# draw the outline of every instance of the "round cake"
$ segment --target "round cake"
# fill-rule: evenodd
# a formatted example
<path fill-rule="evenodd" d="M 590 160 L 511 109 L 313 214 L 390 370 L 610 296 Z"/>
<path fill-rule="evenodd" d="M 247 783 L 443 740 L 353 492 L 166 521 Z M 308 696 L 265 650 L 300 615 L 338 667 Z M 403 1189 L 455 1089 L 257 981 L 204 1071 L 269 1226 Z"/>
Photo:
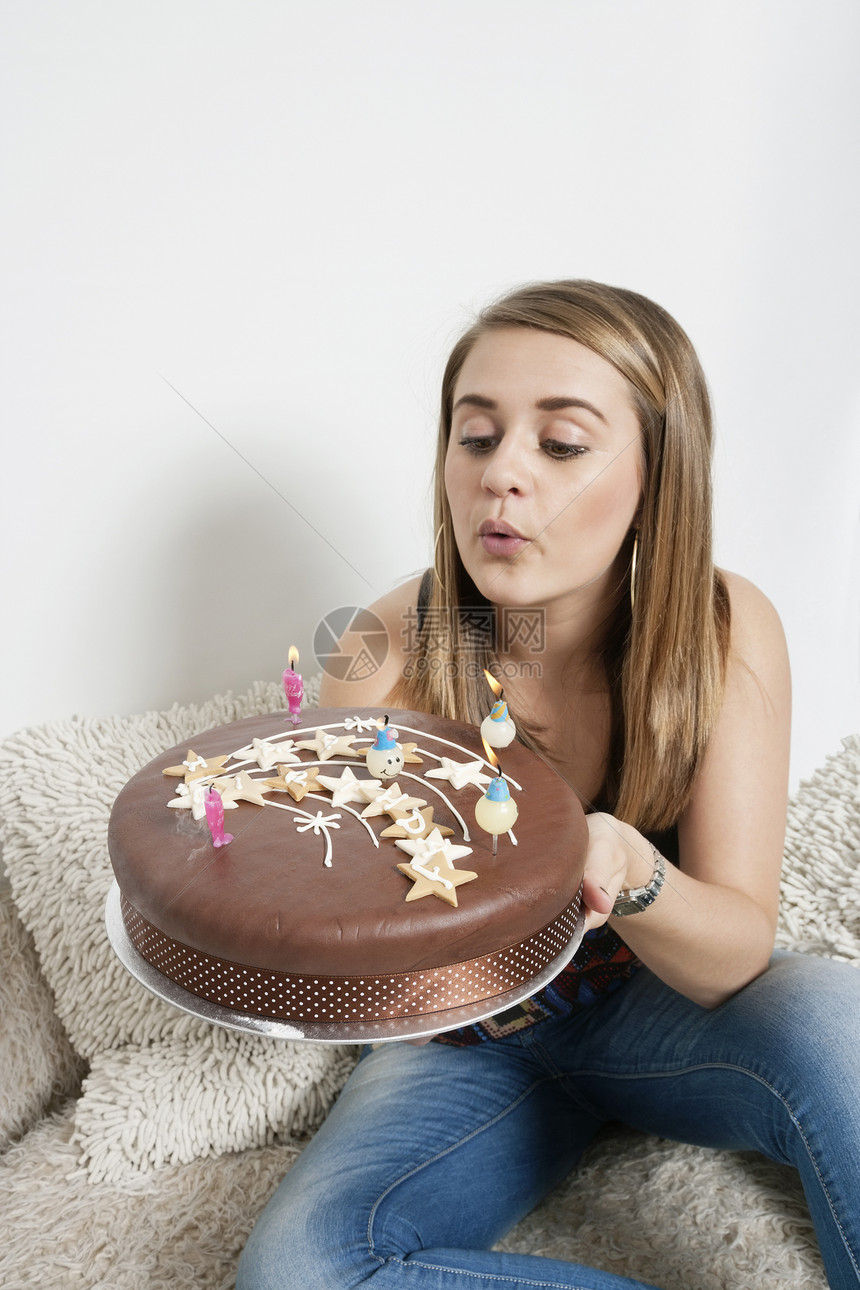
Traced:
<path fill-rule="evenodd" d="M 322 708 L 302 713 L 297 727 L 283 711 L 218 727 L 158 757 L 131 779 L 116 799 L 109 826 L 109 848 L 118 888 L 123 933 L 146 964 L 192 996 L 235 1014 L 284 1022 L 308 1038 L 378 1038 L 452 1027 L 502 1009 L 527 994 L 549 969 L 558 970 L 576 949 L 587 826 L 577 795 L 538 756 L 516 743 L 500 752 L 505 793 L 516 805 L 516 823 L 497 839 L 476 824 L 475 807 L 499 772 L 488 759 L 478 728 L 416 712 L 362 713 Z"/>

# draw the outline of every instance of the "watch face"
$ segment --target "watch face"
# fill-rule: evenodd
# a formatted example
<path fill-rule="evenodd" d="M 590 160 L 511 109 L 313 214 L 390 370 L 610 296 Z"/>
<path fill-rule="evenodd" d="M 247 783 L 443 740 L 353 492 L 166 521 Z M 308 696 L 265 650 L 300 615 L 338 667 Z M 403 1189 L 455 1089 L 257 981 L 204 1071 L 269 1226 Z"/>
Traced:
<path fill-rule="evenodd" d="M 641 902 L 634 898 L 628 893 L 627 897 L 623 900 L 618 900 L 613 907 L 612 916 L 624 916 L 640 912 L 647 907 L 648 902 L 639 903 Z"/>
<path fill-rule="evenodd" d="M 651 881 L 647 886 L 621 892 L 612 908 L 612 916 L 624 916 L 643 911 L 653 903 L 663 886 L 666 870 L 666 861 L 654 848 L 655 863 L 654 874 Z"/>

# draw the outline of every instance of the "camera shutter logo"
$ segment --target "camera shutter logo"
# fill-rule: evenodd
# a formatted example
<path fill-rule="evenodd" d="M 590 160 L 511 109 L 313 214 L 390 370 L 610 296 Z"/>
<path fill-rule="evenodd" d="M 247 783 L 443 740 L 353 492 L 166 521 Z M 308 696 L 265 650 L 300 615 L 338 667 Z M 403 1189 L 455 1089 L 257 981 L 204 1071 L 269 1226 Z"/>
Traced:
<path fill-rule="evenodd" d="M 314 652 L 323 671 L 337 680 L 356 681 L 367 679 L 380 669 L 388 656 L 389 642 L 387 630 L 379 617 L 368 609 L 352 606 L 345 606 L 331 611 L 317 624 L 313 640 Z"/>

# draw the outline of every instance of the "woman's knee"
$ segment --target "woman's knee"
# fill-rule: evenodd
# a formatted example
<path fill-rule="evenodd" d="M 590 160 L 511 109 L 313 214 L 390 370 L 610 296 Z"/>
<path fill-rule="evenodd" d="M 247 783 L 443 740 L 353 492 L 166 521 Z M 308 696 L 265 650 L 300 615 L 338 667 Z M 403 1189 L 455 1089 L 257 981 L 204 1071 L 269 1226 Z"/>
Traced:
<path fill-rule="evenodd" d="M 843 1129 L 855 1142 L 860 1134 L 860 1111 L 856 1092 L 860 1082 L 860 971 L 850 965 L 818 957 L 778 952 L 766 973 L 738 996 L 735 1018 L 742 1018 L 741 1029 L 753 1036 L 749 1049 L 750 1066 L 776 1090 L 800 1121 L 817 1121 L 819 1108 L 824 1106 L 842 1123 Z"/>
<path fill-rule="evenodd" d="M 806 1057 L 843 1054 L 854 1064 L 860 1059 L 858 1028 L 860 1024 L 860 972 L 856 967 L 830 959 L 796 953 L 776 952 L 766 973 L 738 996 L 744 1007 L 743 995 L 748 997 L 756 1024 L 773 1034 L 776 1042 L 785 1047 L 799 1047 Z"/>
<path fill-rule="evenodd" d="M 326 1197 L 293 1185 L 289 1174 L 255 1223 L 241 1256 L 235 1290 L 330 1290 L 334 1286 L 359 1286 L 380 1266 L 380 1260 L 370 1253 L 367 1236 L 367 1220 L 334 1192 Z"/>

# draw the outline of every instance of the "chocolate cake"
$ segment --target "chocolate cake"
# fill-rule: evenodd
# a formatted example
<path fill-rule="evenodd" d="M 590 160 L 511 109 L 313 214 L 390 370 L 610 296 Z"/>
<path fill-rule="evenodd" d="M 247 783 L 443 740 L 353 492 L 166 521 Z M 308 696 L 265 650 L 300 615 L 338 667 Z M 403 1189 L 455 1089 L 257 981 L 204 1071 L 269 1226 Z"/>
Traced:
<path fill-rule="evenodd" d="M 429 1018 L 441 1030 L 479 1008 L 485 1016 L 529 992 L 530 983 L 574 952 L 587 828 L 577 795 L 538 757 L 517 743 L 503 750 L 501 768 L 518 808 L 516 828 L 499 837 L 496 857 L 492 837 L 475 823 L 475 805 L 493 776 L 477 728 L 413 712 L 388 713 L 404 758 L 388 783 L 365 764 L 384 714 L 329 709 L 303 712 L 298 728 L 281 712 L 221 726 L 159 756 L 132 778 L 117 797 L 110 820 L 109 841 L 125 934 L 144 961 L 191 995 L 238 1014 L 287 1022 L 312 1038 L 341 1028 L 350 1039 L 395 1021 L 410 1029 Z M 224 828 L 232 840 L 216 848 L 200 804 L 213 785 L 226 807 Z"/>

